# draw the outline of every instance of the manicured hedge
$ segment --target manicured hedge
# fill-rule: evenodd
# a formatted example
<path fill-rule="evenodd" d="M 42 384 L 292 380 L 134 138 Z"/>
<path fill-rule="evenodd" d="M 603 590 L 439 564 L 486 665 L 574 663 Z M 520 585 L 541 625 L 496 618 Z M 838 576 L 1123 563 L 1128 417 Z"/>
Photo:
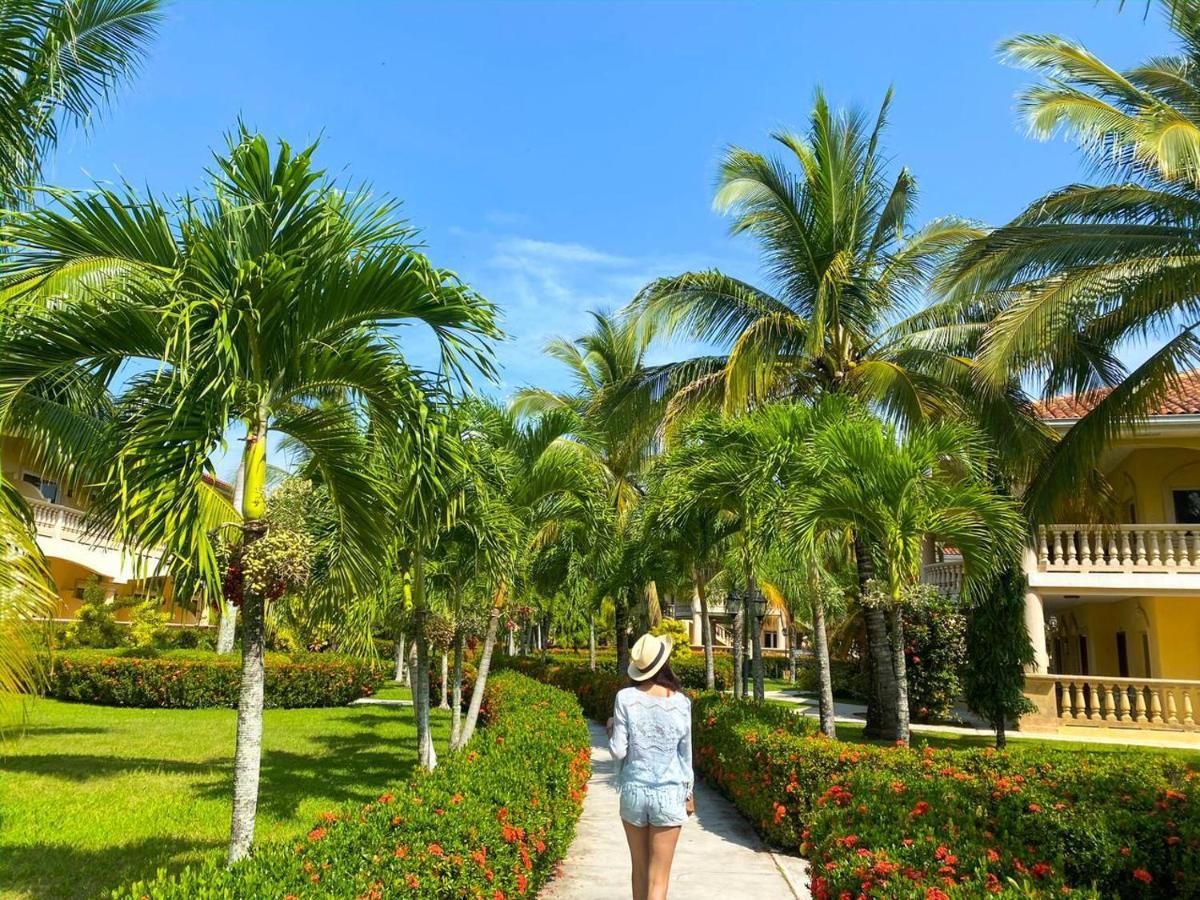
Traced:
<path fill-rule="evenodd" d="M 1194 786 L 1195 773 L 1165 755 L 1133 751 L 1096 752 L 1025 747 L 1000 753 L 990 750 L 915 750 L 834 742 L 816 734 L 815 724 L 779 707 L 758 707 L 709 694 L 693 703 L 695 765 L 740 807 L 770 843 L 799 850 L 813 862 L 813 893 L 815 898 L 868 895 L 907 898 L 971 897 L 1010 892 L 1015 896 L 1200 897 L 1200 811 Z"/>
<path fill-rule="evenodd" d="M 189 868 L 177 876 L 136 883 L 113 894 L 121 900 L 229 900 L 237 898 L 330 897 L 341 898 L 456 897 L 496 899 L 535 896 L 571 843 L 590 773 L 590 737 L 578 703 L 569 694 L 509 671 L 489 678 L 486 694 L 486 722 L 465 753 L 445 756 L 438 768 L 395 786 L 365 807 L 325 813 L 301 841 L 260 846 L 251 857 L 228 869 L 220 862 Z"/>
<path fill-rule="evenodd" d="M 239 655 L 220 656 L 203 651 L 70 650 L 54 654 L 47 694 L 57 699 L 118 706 L 173 708 L 237 707 L 241 662 Z M 361 661 L 329 654 L 300 654 L 289 656 L 267 654 L 265 670 L 265 706 L 275 708 L 344 706 L 353 700 L 371 694 L 380 682 L 380 674 Z"/>

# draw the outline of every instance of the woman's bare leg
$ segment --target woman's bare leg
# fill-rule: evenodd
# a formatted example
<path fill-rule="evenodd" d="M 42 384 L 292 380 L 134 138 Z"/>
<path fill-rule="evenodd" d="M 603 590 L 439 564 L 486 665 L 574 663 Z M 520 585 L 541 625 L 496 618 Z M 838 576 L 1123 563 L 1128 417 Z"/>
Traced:
<path fill-rule="evenodd" d="M 649 878 L 650 836 L 651 828 L 634 826 L 622 820 L 623 825 L 630 851 L 632 866 L 632 892 L 633 900 L 648 900 Z"/>
<path fill-rule="evenodd" d="M 650 826 L 649 831 L 648 900 L 666 900 L 672 863 L 681 830 L 680 826 L 664 827 Z"/>

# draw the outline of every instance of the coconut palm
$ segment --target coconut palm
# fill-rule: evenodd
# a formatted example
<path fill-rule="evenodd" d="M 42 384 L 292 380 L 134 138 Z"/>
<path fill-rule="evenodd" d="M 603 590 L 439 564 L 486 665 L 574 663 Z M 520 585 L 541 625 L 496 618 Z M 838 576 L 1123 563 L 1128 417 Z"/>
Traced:
<path fill-rule="evenodd" d="M 687 386 L 673 393 L 669 415 L 672 421 L 696 406 L 723 407 L 727 413 L 736 413 L 771 399 L 848 394 L 909 427 L 946 416 L 970 415 L 992 434 L 1004 435 L 1005 460 L 1022 480 L 1051 439 L 1030 414 L 1016 381 L 985 385 L 977 379 L 968 353 L 975 328 L 963 316 L 932 318 L 924 310 L 924 295 L 934 271 L 955 251 L 983 233 L 966 221 L 949 216 L 915 228 L 916 179 L 906 168 L 891 174 L 881 144 L 891 98 L 890 91 L 874 120 L 857 111 L 835 113 L 818 90 L 806 134 L 784 131 L 772 135 L 784 152 L 777 158 L 737 147 L 725 152 L 713 206 L 733 217 L 732 233 L 749 235 L 759 244 L 768 282 L 760 287 L 715 270 L 685 273 L 656 280 L 643 289 L 630 311 L 661 336 L 679 336 L 721 347 L 726 353 L 656 369 L 657 378 L 683 380 Z M 887 629 L 877 610 L 864 610 L 878 671 L 886 669 L 886 650 L 876 645 Z M 872 731 L 885 710 L 879 708 L 893 692 L 887 684 L 874 689 L 867 720 Z M 868 558 L 860 561 L 860 587 L 870 578 Z"/>
<path fill-rule="evenodd" d="M 339 531 L 329 562 L 331 578 L 349 589 L 371 583 L 375 564 L 392 537 L 385 532 L 395 476 L 372 468 L 365 422 L 403 446 L 406 459 L 423 456 L 428 413 L 422 376 L 407 365 L 389 324 L 411 320 L 429 326 L 448 366 L 487 365 L 487 342 L 494 333 L 491 307 L 448 273 L 433 267 L 412 247 L 413 229 L 395 218 L 395 206 L 338 187 L 313 166 L 314 145 L 295 154 L 285 143 L 273 151 L 264 137 L 240 130 L 215 160 L 208 197 L 168 204 L 127 191 L 55 192 L 56 206 L 20 212 L 7 227 L 12 277 L 27 296 L 51 289 L 68 300 L 36 306 L 0 327 L 0 429 L 19 408 L 27 386 L 83 372 L 111 383 L 126 374 L 112 456 L 93 489 L 97 508 L 127 548 L 162 547 L 181 572 L 179 589 L 202 585 L 218 596 L 222 577 L 197 491 L 212 474 L 211 457 L 232 430 L 241 444 L 245 483 L 242 530 L 247 554 L 271 535 L 264 523 L 269 438 L 276 433 L 303 445 L 329 497 Z M 276 585 L 246 578 L 243 597 L 243 665 L 238 717 L 230 859 L 244 857 L 252 842 L 261 756 L 264 610 Z"/>
<path fill-rule="evenodd" d="M 594 539 L 603 547 L 604 565 L 616 611 L 616 638 L 619 668 L 627 664 L 629 615 L 646 589 L 637 560 L 641 549 L 633 532 L 634 512 L 644 493 L 643 480 L 657 446 L 657 438 L 668 391 L 682 383 L 678 374 L 656 378 L 644 359 L 653 333 L 603 313 L 593 312 L 593 330 L 574 340 L 560 338 L 549 342 L 545 352 L 565 366 L 572 381 L 569 391 L 553 392 L 538 387 L 519 390 L 511 406 L 519 416 L 533 418 L 553 412 L 558 418 L 564 438 L 573 442 L 590 461 L 602 484 L 602 505 L 593 522 L 604 529 Z"/>
<path fill-rule="evenodd" d="M 989 386 L 1021 375 L 1044 395 L 1112 386 L 1054 448 L 1025 493 L 1025 504 L 1035 517 L 1050 515 L 1065 489 L 1077 485 L 1094 468 L 1104 447 L 1154 410 L 1179 373 L 1198 364 L 1200 348 L 1194 329 L 1200 316 L 1200 267 L 1194 251 L 1200 236 L 1200 1 L 1163 0 L 1162 6 L 1179 48 L 1174 55 L 1156 57 L 1123 71 L 1110 67 L 1082 45 L 1054 35 L 1019 35 L 1001 45 L 1009 61 L 1038 73 L 1044 80 L 1023 93 L 1021 105 L 1031 133 L 1044 141 L 1060 133 L 1075 141 L 1099 178 L 1094 182 L 1071 184 L 1037 199 L 1009 224 L 973 241 L 942 274 L 941 285 L 949 296 L 942 309 L 949 320 L 962 319 L 964 311 L 980 323 L 976 337 L 980 385 Z M 1119 358 L 1123 349 L 1148 341 L 1160 345 L 1145 361 L 1128 371 Z"/>
<path fill-rule="evenodd" d="M 784 497 L 778 508 L 777 526 L 781 534 L 815 554 L 820 542 L 853 533 L 871 557 L 876 578 L 862 599 L 884 610 L 888 619 L 891 677 L 896 686 L 895 714 L 883 723 L 885 738 L 908 742 L 909 729 L 906 670 L 901 606 L 920 577 L 923 547 L 929 536 L 959 548 L 968 585 L 989 579 L 1004 568 L 1018 551 L 1023 533 L 1014 503 L 991 487 L 987 468 L 991 455 L 987 446 L 970 426 L 949 422 L 910 431 L 900 437 L 893 428 L 867 415 L 840 416 L 817 430 L 809 446 L 810 479 L 783 482 Z"/>
<path fill-rule="evenodd" d="M 40 179 L 42 169 L 64 126 L 85 127 L 92 123 L 119 86 L 140 67 L 161 19 L 161 0 L 0 0 L 0 208 L 24 206 L 31 198 L 30 190 Z"/>

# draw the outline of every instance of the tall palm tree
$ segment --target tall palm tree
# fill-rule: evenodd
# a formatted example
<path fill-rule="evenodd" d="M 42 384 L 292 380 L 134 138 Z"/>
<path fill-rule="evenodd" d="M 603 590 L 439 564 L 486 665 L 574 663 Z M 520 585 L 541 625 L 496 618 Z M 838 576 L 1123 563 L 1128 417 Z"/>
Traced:
<path fill-rule="evenodd" d="M 1050 438 L 1029 413 L 1016 381 L 986 385 L 977 379 L 968 353 L 973 332 L 959 320 L 931 319 L 923 309 L 924 295 L 934 271 L 956 250 L 983 233 L 966 221 L 949 216 L 914 229 L 917 182 L 907 168 L 891 174 L 881 144 L 891 98 L 890 91 L 873 120 L 860 111 L 834 112 L 818 90 L 806 134 L 784 131 L 772 135 L 784 152 L 777 158 L 736 147 L 725 152 L 713 206 L 733 218 L 732 233 L 749 235 L 759 244 L 768 284 L 759 287 L 715 270 L 685 273 L 652 281 L 633 302 L 631 312 L 663 336 L 676 335 L 718 346 L 725 354 L 659 368 L 656 377 L 683 379 L 687 385 L 674 394 L 669 412 L 672 419 L 697 406 L 717 406 L 732 414 L 773 399 L 848 394 L 909 427 L 946 416 L 971 415 L 992 434 L 1003 435 L 1007 461 L 1025 477 L 1025 467 L 1043 451 Z M 876 671 L 886 671 L 886 650 L 878 642 L 887 629 L 880 613 L 864 610 Z M 867 724 L 874 730 L 893 691 L 887 684 L 874 686 Z M 860 590 L 870 578 L 869 558 L 860 559 Z"/>
<path fill-rule="evenodd" d="M 0 0 L 0 222 L 6 218 L 5 210 L 25 205 L 63 126 L 90 125 L 117 87 L 141 64 L 160 18 L 159 0 Z M 55 600 L 20 498 L 0 475 L 0 493 L 4 494 L 0 546 L 17 548 L 10 558 L 0 559 L 0 694 L 13 698 L 19 689 L 32 690 L 38 682 L 29 620 L 53 615 Z M 57 400 L 71 393 L 61 384 L 44 399 Z M 7 272 L 0 266 L 0 305 L 3 301 Z"/>
<path fill-rule="evenodd" d="M 1033 516 L 1044 516 L 1091 471 L 1106 445 L 1154 410 L 1179 373 L 1200 362 L 1200 264 L 1194 250 L 1200 239 L 1200 1 L 1163 0 L 1161 4 L 1179 46 L 1176 55 L 1156 57 L 1124 71 L 1112 68 L 1081 45 L 1054 35 L 1019 35 L 1001 45 L 1009 61 L 1042 75 L 1043 81 L 1025 91 L 1020 101 L 1032 135 L 1045 141 L 1058 133 L 1074 140 L 1099 177 L 1096 183 L 1074 183 L 1037 199 L 1009 224 L 972 241 L 943 273 L 940 286 L 949 294 L 940 311 L 945 322 L 973 318 L 980 384 L 986 389 L 1020 375 L 1046 394 L 1111 387 L 1054 448 L 1025 493 L 1025 502 Z M 1147 341 L 1161 344 L 1145 361 L 1128 371 L 1119 358 L 1122 349 Z"/>
<path fill-rule="evenodd" d="M 161 18 L 161 0 L 0 0 L 0 208 L 14 208 L 28 204 L 48 155 L 56 144 L 63 126 L 88 127 L 119 87 L 141 66 Z"/>
<path fill-rule="evenodd" d="M 809 447 L 810 478 L 785 481 L 785 497 L 779 508 L 778 527 L 783 535 L 815 552 L 820 542 L 852 532 L 870 555 L 880 589 L 863 598 L 887 612 L 890 661 L 897 694 L 893 718 L 884 722 L 884 737 L 907 743 L 909 735 L 906 661 L 901 607 L 908 593 L 919 582 L 924 544 L 930 536 L 958 547 L 962 555 L 968 584 L 987 580 L 1007 566 L 1018 550 L 1023 533 L 1015 505 L 991 486 L 989 475 L 990 450 L 971 427 L 950 421 L 910 431 L 900 437 L 893 428 L 867 415 L 840 416 L 817 431 Z"/>
<path fill-rule="evenodd" d="M 491 307 L 451 275 L 430 265 L 412 246 L 413 230 L 395 217 L 395 206 L 340 188 L 313 166 L 314 145 L 298 152 L 241 130 L 215 159 L 207 197 L 168 204 L 127 191 L 55 192 L 56 206 L 19 212 L 7 228 L 12 278 L 27 297 L 51 290 L 66 302 L 37 305 L 0 323 L 0 430 L 18 413 L 28 385 L 77 378 L 94 378 L 109 386 L 132 371 L 122 391 L 114 434 L 92 491 L 95 508 L 128 548 L 162 547 L 182 590 L 202 586 L 217 597 L 222 579 L 198 490 L 212 474 L 211 457 L 232 430 L 242 445 L 244 542 L 250 546 L 263 539 L 269 436 L 282 434 L 304 447 L 328 494 L 340 532 L 329 561 L 330 579 L 350 588 L 368 584 L 391 535 L 385 533 L 393 476 L 369 466 L 367 421 L 420 456 L 428 413 L 422 376 L 407 365 L 389 325 L 408 320 L 428 325 L 449 365 L 487 364 L 487 342 L 495 332 Z M 244 856 L 252 843 L 261 759 L 264 613 L 269 590 L 247 583 L 243 603 L 243 659 L 238 718 L 230 860 Z"/>
<path fill-rule="evenodd" d="M 564 365 L 573 383 L 568 391 L 554 392 L 539 388 L 524 388 L 516 394 L 511 407 L 518 415 L 529 418 L 554 413 L 563 425 L 563 437 L 571 441 L 589 458 L 602 484 L 604 512 L 593 520 L 606 529 L 595 537 L 605 548 L 610 574 L 622 576 L 612 585 L 616 614 L 616 636 L 619 670 L 627 663 L 629 613 L 646 588 L 635 560 L 640 550 L 634 538 L 633 514 L 644 493 L 644 477 L 654 455 L 667 393 L 655 385 L 645 358 L 652 333 L 603 313 L 593 312 L 593 330 L 574 340 L 559 338 L 548 343 L 546 353 Z M 678 382 L 677 375 L 659 379 L 672 387 Z"/>

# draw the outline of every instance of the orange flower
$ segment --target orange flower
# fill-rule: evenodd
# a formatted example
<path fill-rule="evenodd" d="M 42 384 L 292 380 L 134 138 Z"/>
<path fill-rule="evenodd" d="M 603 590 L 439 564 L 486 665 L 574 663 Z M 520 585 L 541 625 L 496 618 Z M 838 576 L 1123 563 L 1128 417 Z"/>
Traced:
<path fill-rule="evenodd" d="M 432 843 L 428 845 L 427 850 L 431 855 L 438 857 L 444 856 L 444 849 L 437 843 Z"/>
<path fill-rule="evenodd" d="M 1151 883 L 1153 880 L 1152 874 L 1146 870 L 1141 868 L 1137 868 L 1133 870 L 1132 874 L 1134 878 L 1147 884 Z"/>
<path fill-rule="evenodd" d="M 406 882 L 407 886 L 415 890 L 420 887 L 420 883 L 416 875 L 409 873 L 406 878 Z"/>
<path fill-rule="evenodd" d="M 311 830 L 308 834 L 309 841 L 314 842 L 322 840 L 326 836 L 327 832 L 325 828 L 318 827 Z"/>

